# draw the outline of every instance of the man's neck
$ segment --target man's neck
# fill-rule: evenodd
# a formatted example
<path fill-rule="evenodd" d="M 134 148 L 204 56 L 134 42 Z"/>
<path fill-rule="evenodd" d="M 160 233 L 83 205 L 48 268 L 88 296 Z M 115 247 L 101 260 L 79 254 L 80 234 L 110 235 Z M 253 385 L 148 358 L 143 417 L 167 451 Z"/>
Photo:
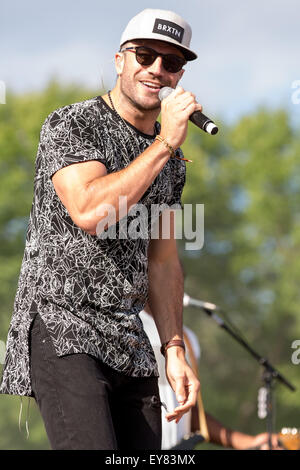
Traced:
<path fill-rule="evenodd" d="M 151 110 L 147 111 L 141 110 L 134 106 L 134 104 L 122 94 L 117 86 L 111 91 L 111 97 L 114 107 L 120 116 L 125 120 L 131 124 L 140 131 L 146 134 L 151 135 L 155 134 L 155 123 L 159 114 L 160 110 Z M 107 94 L 101 96 L 111 108 L 111 104 L 109 98 Z"/>

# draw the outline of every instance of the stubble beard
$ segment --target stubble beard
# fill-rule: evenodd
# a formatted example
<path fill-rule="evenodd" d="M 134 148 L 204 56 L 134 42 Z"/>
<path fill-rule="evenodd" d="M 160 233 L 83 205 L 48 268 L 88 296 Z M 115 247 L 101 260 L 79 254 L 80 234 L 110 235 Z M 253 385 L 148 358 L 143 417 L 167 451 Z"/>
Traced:
<path fill-rule="evenodd" d="M 120 89 L 122 93 L 131 104 L 138 110 L 142 112 L 148 112 L 155 111 L 159 113 L 160 112 L 161 104 L 159 99 L 157 99 L 157 103 L 147 104 L 143 98 L 139 99 L 138 92 L 135 88 L 129 81 L 130 80 L 122 79 L 120 85 Z"/>

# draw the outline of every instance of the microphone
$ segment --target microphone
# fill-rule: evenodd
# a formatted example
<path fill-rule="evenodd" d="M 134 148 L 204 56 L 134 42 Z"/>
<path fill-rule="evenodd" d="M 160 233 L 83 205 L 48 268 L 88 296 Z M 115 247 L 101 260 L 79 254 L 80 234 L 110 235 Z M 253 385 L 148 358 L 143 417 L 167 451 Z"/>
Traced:
<path fill-rule="evenodd" d="M 191 298 L 190 296 L 185 293 L 184 292 L 183 301 L 183 305 L 184 307 L 193 306 L 205 309 L 212 310 L 218 310 L 218 308 L 216 305 L 209 302 L 206 302 L 199 300 Z"/>
<path fill-rule="evenodd" d="M 212 135 L 215 135 L 218 131 L 218 127 L 215 125 L 213 121 L 206 116 L 200 111 L 195 111 L 190 115 L 189 120 L 195 124 L 197 126 L 206 132 Z M 161 88 L 158 95 L 160 100 L 161 101 L 171 94 L 174 90 L 173 88 L 169 87 L 164 87 L 162 88 Z"/>
<path fill-rule="evenodd" d="M 183 301 L 183 306 L 186 307 L 191 306 L 189 307 L 194 307 L 199 308 L 205 311 L 205 313 L 215 320 L 217 324 L 221 327 L 225 327 L 224 321 L 213 311 L 217 311 L 221 309 L 216 305 L 212 303 L 199 300 L 195 299 L 192 298 L 185 293 L 184 292 Z"/>

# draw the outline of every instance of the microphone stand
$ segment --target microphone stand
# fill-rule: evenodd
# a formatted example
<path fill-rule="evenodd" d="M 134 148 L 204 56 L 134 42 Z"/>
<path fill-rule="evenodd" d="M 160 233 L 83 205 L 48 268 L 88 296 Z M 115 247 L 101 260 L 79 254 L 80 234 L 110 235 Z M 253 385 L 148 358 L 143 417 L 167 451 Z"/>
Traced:
<path fill-rule="evenodd" d="M 287 381 L 278 370 L 274 368 L 270 362 L 259 354 L 239 335 L 222 320 L 214 311 L 216 310 L 220 310 L 220 308 L 213 304 L 208 303 L 189 298 L 188 306 L 200 308 L 202 310 L 209 316 L 223 329 L 252 355 L 263 368 L 262 379 L 265 385 L 267 391 L 266 404 L 267 404 L 266 411 L 266 417 L 269 449 L 272 449 L 273 418 L 273 390 L 275 379 L 279 381 L 293 392 L 297 389 Z"/>

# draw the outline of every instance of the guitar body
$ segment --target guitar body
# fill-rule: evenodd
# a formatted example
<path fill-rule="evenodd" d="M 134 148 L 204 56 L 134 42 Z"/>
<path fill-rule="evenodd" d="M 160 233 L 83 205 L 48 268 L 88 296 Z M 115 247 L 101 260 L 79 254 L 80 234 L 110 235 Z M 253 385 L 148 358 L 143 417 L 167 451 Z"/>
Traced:
<path fill-rule="evenodd" d="M 286 450 L 300 450 L 300 430 L 296 428 L 282 428 L 278 434 L 278 438 L 282 446 Z M 184 437 L 178 444 L 171 448 L 171 450 L 193 450 L 198 443 L 205 441 L 205 438 L 198 432 L 192 433 Z M 247 449 L 248 450 L 256 450 L 257 448 Z"/>
<path fill-rule="evenodd" d="M 178 444 L 174 446 L 171 450 L 193 450 L 198 443 L 205 441 L 204 437 L 199 433 L 196 432 L 188 435 L 181 440 Z"/>
<path fill-rule="evenodd" d="M 300 430 L 296 428 L 282 428 L 281 432 L 277 435 L 283 447 L 287 450 L 300 450 Z"/>

